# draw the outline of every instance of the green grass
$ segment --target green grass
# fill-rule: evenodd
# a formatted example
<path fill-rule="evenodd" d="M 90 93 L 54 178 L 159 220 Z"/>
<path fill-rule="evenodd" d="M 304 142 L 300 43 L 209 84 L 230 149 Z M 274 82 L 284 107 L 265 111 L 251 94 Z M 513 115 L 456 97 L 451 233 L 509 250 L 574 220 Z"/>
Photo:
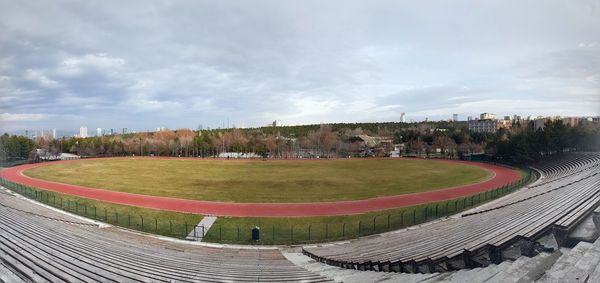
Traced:
<path fill-rule="evenodd" d="M 491 177 L 491 172 L 478 167 L 459 164 L 451 164 L 419 159 L 400 159 L 378 160 L 374 159 L 306 160 L 293 161 L 281 160 L 230 160 L 195 160 L 118 158 L 56 164 L 30 169 L 24 172 L 27 176 L 64 183 L 131 193 L 199 200 L 242 202 L 308 202 L 353 200 L 420 192 L 467 184 L 482 181 Z"/>
<path fill-rule="evenodd" d="M 27 197 L 57 208 L 92 219 L 119 226 L 135 230 L 156 234 L 177 238 L 185 238 L 188 234 L 201 220 L 204 216 L 194 214 L 157 210 L 146 208 L 116 204 L 89 199 L 17 185 L 6 184 L 4 185 L 10 189 Z"/>
<path fill-rule="evenodd" d="M 522 171 L 522 181 L 506 188 L 442 202 L 348 216 L 271 218 L 241 217 L 219 217 L 207 235 L 204 241 L 225 243 L 244 244 L 280 244 L 284 245 L 323 242 L 348 239 L 389 231 L 425 222 L 432 219 L 452 214 L 499 197 L 520 188 L 529 178 L 529 173 Z M 203 217 L 198 215 L 157 210 L 114 204 L 65 195 L 6 183 L 4 186 L 33 199 L 80 215 L 132 229 L 179 238 L 184 238 Z M 261 228 L 261 242 L 252 242 L 251 231 L 255 224 Z M 145 220 L 142 228 L 140 215 Z M 106 216 L 103 209 L 107 211 Z"/>

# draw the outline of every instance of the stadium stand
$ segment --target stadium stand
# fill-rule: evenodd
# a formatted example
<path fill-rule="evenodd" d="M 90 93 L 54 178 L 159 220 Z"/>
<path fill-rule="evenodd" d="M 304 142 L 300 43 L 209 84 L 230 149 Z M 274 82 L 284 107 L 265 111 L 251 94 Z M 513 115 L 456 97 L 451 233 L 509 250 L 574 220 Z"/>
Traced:
<path fill-rule="evenodd" d="M 305 282 L 326 282 L 331 280 L 310 272 L 287 261 L 277 249 L 252 249 L 211 247 L 178 243 L 110 227 L 101 228 L 97 225 L 35 204 L 29 201 L 3 191 L 0 195 L 0 282 L 198 282 L 280 282 L 284 281 Z"/>
<path fill-rule="evenodd" d="M 519 254 L 530 254 L 536 250 L 548 248 L 536 241 L 550 234 L 558 246 L 573 245 L 568 236 L 575 226 L 594 211 L 600 202 L 600 153 L 577 153 L 536 165 L 542 176 L 541 180 L 512 194 L 466 212 L 460 215 L 397 231 L 363 238 L 343 243 L 308 246 L 303 249 L 303 253 L 320 262 L 349 269 L 422 273 L 441 272 L 466 268 L 482 267 L 499 263 L 506 259 L 514 258 L 515 249 Z"/>
<path fill-rule="evenodd" d="M 344 242 L 308 246 L 282 252 L 274 248 L 213 247 L 163 239 L 97 223 L 56 211 L 0 188 L 0 282 L 282 282 L 286 281 L 307 282 L 349 281 L 450 282 L 595 282 L 600 280 L 600 206 L 600 153 L 576 153 L 535 165 L 541 177 L 538 181 L 511 194 L 453 216 L 405 229 Z M 594 227 L 595 237 L 587 242 L 572 239 L 574 232 L 586 222 Z M 393 271 L 405 273 L 383 273 L 375 271 Z"/>

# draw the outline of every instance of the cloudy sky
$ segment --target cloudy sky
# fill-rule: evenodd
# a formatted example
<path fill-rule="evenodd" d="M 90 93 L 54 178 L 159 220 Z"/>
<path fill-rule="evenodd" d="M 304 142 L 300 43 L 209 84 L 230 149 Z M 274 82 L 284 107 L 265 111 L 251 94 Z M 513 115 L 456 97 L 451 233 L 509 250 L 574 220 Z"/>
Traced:
<path fill-rule="evenodd" d="M 528 115 L 600 115 L 600 0 L 480 1 L 185 1 L 60 1 L 0 0 L 0 131 L 13 131 L 55 128 L 74 131 L 81 126 L 140 130 L 161 127 L 220 127 L 228 120 L 237 126 L 260 126 L 279 119 L 285 124 L 332 122 L 398 121 L 401 111 L 410 119 L 447 119 L 457 112 L 462 119 L 481 112 Z"/>

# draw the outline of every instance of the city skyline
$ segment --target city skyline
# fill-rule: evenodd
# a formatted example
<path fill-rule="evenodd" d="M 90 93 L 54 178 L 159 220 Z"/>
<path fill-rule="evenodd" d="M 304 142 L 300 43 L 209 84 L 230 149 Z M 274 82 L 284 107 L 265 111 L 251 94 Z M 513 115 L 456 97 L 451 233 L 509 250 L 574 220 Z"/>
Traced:
<path fill-rule="evenodd" d="M 55 128 L 49 129 L 27 129 L 10 132 L 9 134 L 23 135 L 29 137 L 51 137 L 55 139 L 65 137 L 83 137 L 81 132 L 85 129 L 85 137 L 120 135 L 121 134 L 132 134 L 146 132 L 155 132 L 163 130 L 170 130 L 172 131 L 180 129 L 199 130 L 213 130 L 239 128 L 256 128 L 274 126 L 276 121 L 278 127 L 285 126 L 294 126 L 311 125 L 309 124 L 286 124 L 279 120 L 274 120 L 273 124 L 269 124 L 252 127 L 240 127 L 233 123 L 229 128 L 226 124 L 214 128 L 210 127 L 205 127 L 200 123 L 196 128 L 186 127 L 158 127 L 150 129 L 131 129 L 126 127 L 114 128 L 100 127 L 96 128 L 95 134 L 88 134 L 86 125 L 82 125 L 77 129 L 68 129 L 64 130 Z M 409 123 L 432 122 L 468 122 L 480 120 L 517 121 L 537 121 L 535 120 L 545 121 L 555 119 L 566 121 L 574 121 L 579 119 L 591 121 L 597 121 L 600 117 L 599 115 L 593 116 L 569 116 L 551 115 L 547 116 L 537 115 L 538 116 L 530 115 L 522 116 L 517 114 L 505 115 L 506 113 L 497 114 L 488 112 L 481 113 L 476 115 L 462 116 L 455 113 L 448 119 L 432 120 L 426 118 L 415 122 L 414 118 L 407 122 L 404 111 L 397 121 L 379 121 L 371 123 Z M 542 126 L 544 122 L 537 122 L 536 127 Z M 566 123 L 572 126 L 572 122 Z M 359 122 L 347 122 L 350 123 L 361 123 Z"/>
<path fill-rule="evenodd" d="M 371 2 L 283 3 L 264 1 L 250 3 L 218 2 L 169 3 L 165 2 L 109 2 L 101 5 L 83 2 L 14 2 L 0 0 L 0 106 L 0 131 L 7 132 L 56 128 L 60 131 L 74 131 L 84 124 L 90 129 L 109 128 L 143 131 L 163 127 L 170 128 L 225 127 L 226 121 L 235 126 L 258 127 L 279 119 L 288 125 L 328 123 L 399 121 L 403 111 L 406 121 L 447 120 L 457 113 L 461 121 L 485 111 L 499 114 L 529 116 L 598 116 L 600 107 L 600 20 L 600 4 L 595 1 L 537 1 L 522 3 L 454 1 L 450 3 Z"/>

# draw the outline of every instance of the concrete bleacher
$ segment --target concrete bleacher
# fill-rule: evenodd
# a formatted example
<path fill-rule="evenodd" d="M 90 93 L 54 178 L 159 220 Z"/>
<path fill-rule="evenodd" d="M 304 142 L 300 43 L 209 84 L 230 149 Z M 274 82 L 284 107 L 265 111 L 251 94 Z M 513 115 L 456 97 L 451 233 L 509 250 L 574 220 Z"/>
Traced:
<path fill-rule="evenodd" d="M 413 227 L 345 242 L 307 246 L 299 250 L 281 252 L 274 248 L 212 247 L 166 240 L 112 227 L 99 228 L 95 223 L 52 210 L 0 189 L 0 282 L 258 282 L 282 282 L 286 281 L 323 282 L 334 280 L 345 282 L 528 282 L 600 282 L 600 240 L 596 240 L 600 225 L 600 153 L 572 154 L 536 165 L 542 177 L 539 181 L 516 192 L 456 215 Z M 572 234 L 586 221 L 596 231 L 592 241 L 582 242 Z M 393 271 L 405 273 L 384 273 L 375 271 Z"/>
<path fill-rule="evenodd" d="M 0 282 L 203 282 L 258 282 L 280 282 L 284 281 L 327 282 L 328 278 L 308 271 L 291 263 L 276 249 L 238 248 L 211 247 L 168 241 L 112 227 L 102 228 L 78 218 L 69 216 L 32 203 L 19 197 L 3 192 L 0 196 Z"/>
<path fill-rule="evenodd" d="M 594 153 L 567 155 L 562 163 L 559 159 L 537 166 L 542 173 L 542 180 L 531 186 L 477 208 L 470 210 L 456 217 L 445 218 L 429 224 L 337 244 L 329 244 L 304 247 L 303 253 L 318 261 L 343 268 L 365 270 L 407 272 L 440 272 L 468 268 L 481 267 L 500 263 L 504 260 L 514 258 L 515 249 L 518 253 L 530 253 L 541 245 L 535 241 L 547 235 L 552 235 L 557 246 L 566 246 L 574 244 L 569 238 L 569 233 L 598 206 L 600 199 L 600 154 Z"/>

